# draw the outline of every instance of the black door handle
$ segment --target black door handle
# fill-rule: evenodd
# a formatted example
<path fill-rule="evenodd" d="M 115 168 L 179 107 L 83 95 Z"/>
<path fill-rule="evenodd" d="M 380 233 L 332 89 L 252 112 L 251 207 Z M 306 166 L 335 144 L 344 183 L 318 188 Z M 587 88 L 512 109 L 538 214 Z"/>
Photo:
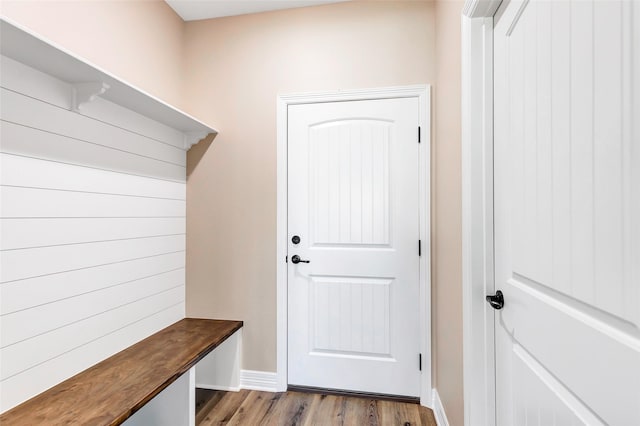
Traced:
<path fill-rule="evenodd" d="M 304 263 L 310 263 L 310 261 L 308 260 L 303 260 L 297 255 L 293 255 L 291 259 L 291 260 L 293 264 Z"/>
<path fill-rule="evenodd" d="M 503 308 L 504 306 L 504 298 L 503 293 L 499 290 L 497 290 L 495 295 L 487 295 L 486 297 L 486 301 L 490 304 L 493 309 L 499 310 Z"/>

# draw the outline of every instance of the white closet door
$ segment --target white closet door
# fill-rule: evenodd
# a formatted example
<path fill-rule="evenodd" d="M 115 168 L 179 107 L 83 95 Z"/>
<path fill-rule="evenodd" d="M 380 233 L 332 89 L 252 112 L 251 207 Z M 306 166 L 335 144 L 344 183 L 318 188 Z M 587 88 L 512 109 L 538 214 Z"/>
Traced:
<path fill-rule="evenodd" d="M 640 127 L 640 3 L 624 1 L 532 1 L 511 1 L 496 15 L 495 36 L 495 230 L 496 288 L 504 292 L 504 308 L 495 312 L 498 425 L 640 425 Z"/>

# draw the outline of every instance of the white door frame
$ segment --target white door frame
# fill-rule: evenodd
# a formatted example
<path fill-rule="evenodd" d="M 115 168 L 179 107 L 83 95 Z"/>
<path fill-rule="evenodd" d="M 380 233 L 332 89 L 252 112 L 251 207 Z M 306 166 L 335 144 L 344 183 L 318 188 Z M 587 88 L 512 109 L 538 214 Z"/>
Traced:
<path fill-rule="evenodd" d="M 494 240 L 493 217 L 493 16 L 503 0 L 466 0 L 463 11 L 462 24 L 462 164 L 463 310 L 463 355 L 464 417 L 466 425 L 495 425 L 495 364 L 494 341 L 494 309 L 488 309 L 484 297 L 494 291 L 494 265 L 493 250 Z"/>
<path fill-rule="evenodd" d="M 420 216 L 420 238 L 423 242 L 420 263 L 420 350 L 422 354 L 421 393 L 421 404 L 432 408 L 431 355 L 431 325 L 430 212 L 430 153 L 431 125 L 430 85 L 414 85 L 410 86 L 326 92 L 279 95 L 277 99 L 277 232 L 276 261 L 277 297 L 277 356 L 276 387 L 277 391 L 285 391 L 288 385 L 287 366 L 287 309 L 288 279 L 286 258 L 288 234 L 287 225 L 287 184 L 288 158 L 287 151 L 288 105 L 343 101 L 369 100 L 397 98 L 418 98 L 419 106 L 419 125 L 421 129 L 421 142 L 419 146 L 420 182 L 419 186 L 420 208 L 423 213 Z"/>

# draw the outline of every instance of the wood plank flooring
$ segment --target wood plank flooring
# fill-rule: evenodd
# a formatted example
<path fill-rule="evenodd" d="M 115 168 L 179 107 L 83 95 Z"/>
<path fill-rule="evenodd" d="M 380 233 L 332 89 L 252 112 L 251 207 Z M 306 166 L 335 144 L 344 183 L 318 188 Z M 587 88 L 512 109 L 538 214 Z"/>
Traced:
<path fill-rule="evenodd" d="M 275 393 L 245 390 L 238 392 L 213 391 L 198 389 L 196 395 L 196 424 L 200 426 L 225 425 L 234 425 L 251 426 L 258 425 L 289 426 L 331 426 L 336 425 L 373 426 L 380 425 L 419 426 L 437 426 L 431 410 L 416 404 L 387 401 L 364 398 L 295 392 Z"/>

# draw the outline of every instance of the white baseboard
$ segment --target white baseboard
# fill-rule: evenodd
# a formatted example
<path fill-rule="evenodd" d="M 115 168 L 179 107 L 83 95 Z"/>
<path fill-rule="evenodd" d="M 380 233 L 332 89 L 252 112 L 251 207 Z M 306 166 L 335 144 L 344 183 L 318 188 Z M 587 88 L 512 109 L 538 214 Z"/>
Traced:
<path fill-rule="evenodd" d="M 269 372 L 249 370 L 241 370 L 240 375 L 240 389 L 247 389 L 271 392 L 277 392 L 277 377 L 275 372 Z"/>
<path fill-rule="evenodd" d="M 242 388 L 239 387 L 223 386 L 204 384 L 200 383 L 196 383 L 196 388 L 212 390 L 226 391 L 237 392 Z"/>
<path fill-rule="evenodd" d="M 433 410 L 437 426 L 449 426 L 449 425 L 443 405 L 438 393 L 435 387 L 432 392 L 433 398 Z"/>

